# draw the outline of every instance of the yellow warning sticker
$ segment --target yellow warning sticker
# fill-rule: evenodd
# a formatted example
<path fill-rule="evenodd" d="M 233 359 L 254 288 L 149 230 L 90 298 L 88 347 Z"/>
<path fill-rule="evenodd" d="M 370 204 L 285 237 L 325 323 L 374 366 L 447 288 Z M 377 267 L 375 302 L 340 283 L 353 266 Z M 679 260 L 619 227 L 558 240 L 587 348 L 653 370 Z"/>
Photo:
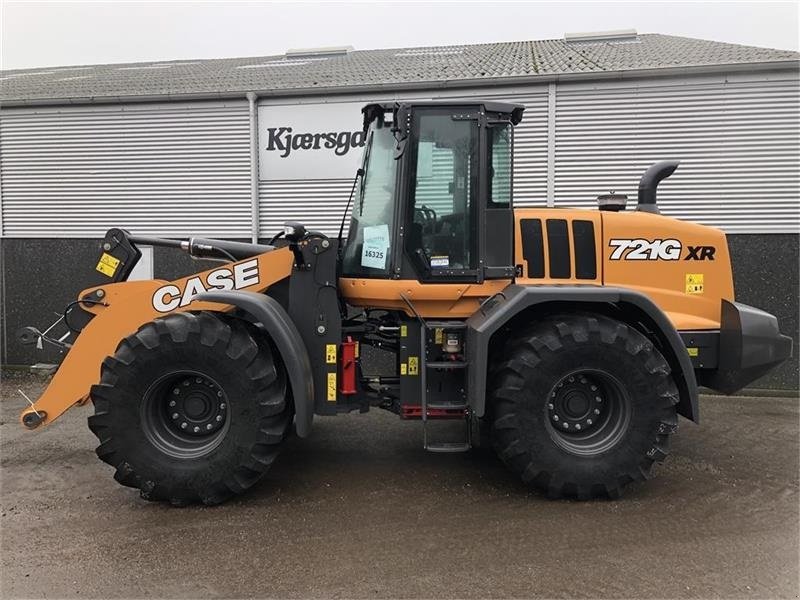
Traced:
<path fill-rule="evenodd" d="M 687 350 L 689 356 L 691 357 L 695 357 L 699 356 L 699 349 L 695 347 L 688 347 Z"/>
<path fill-rule="evenodd" d="M 404 375 L 403 376 L 407 374 L 407 364 L 405 363 L 401 363 L 400 366 L 400 375 Z"/>
<path fill-rule="evenodd" d="M 120 260 L 107 253 L 103 253 L 96 267 L 96 270 L 110 277 L 113 277 L 120 262 Z"/>
<path fill-rule="evenodd" d="M 690 294 L 702 294 L 704 291 L 704 274 L 693 274 L 687 273 L 685 277 L 685 293 Z"/>
<path fill-rule="evenodd" d="M 403 337 L 407 337 L 407 326 L 405 325 L 401 325 L 400 330 L 400 336 Z"/>
<path fill-rule="evenodd" d="M 443 328 L 436 328 L 435 331 L 435 343 L 438 344 L 442 344 L 443 340 Z"/>
<path fill-rule="evenodd" d="M 326 344 L 326 364 L 336 364 L 337 356 L 337 348 L 336 344 Z"/>
<path fill-rule="evenodd" d="M 337 375 L 335 372 L 327 373 L 327 401 L 331 402 L 335 402 L 337 398 Z"/>
<path fill-rule="evenodd" d="M 354 356 L 355 358 L 359 358 L 360 348 L 360 343 L 358 342 L 356 342 L 354 348 Z"/>
<path fill-rule="evenodd" d="M 414 356 L 409 356 L 408 361 L 408 375 L 418 375 L 418 370 L 419 366 L 418 357 Z"/>

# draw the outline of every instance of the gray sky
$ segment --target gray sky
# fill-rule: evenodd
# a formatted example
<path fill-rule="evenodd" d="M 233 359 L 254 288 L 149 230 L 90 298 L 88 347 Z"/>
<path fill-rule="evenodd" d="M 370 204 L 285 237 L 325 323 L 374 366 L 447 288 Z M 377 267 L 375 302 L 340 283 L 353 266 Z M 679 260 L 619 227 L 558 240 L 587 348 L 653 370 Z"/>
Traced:
<path fill-rule="evenodd" d="M 217 58 L 282 54 L 287 48 L 350 45 L 358 49 L 562 38 L 565 32 L 634 28 L 641 33 L 662 33 L 782 49 L 798 50 L 798 2 L 506 2 L 347 3 L 189 2 L 16 2 L 1 0 L 2 50 L 0 65 L 3 69 L 49 66 L 200 58 Z"/>

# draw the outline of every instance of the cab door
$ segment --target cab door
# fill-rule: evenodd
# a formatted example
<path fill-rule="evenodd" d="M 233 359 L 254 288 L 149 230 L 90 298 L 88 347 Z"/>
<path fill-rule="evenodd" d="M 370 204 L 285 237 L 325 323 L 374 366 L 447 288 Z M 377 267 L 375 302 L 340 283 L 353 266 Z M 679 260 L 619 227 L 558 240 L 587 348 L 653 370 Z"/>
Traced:
<path fill-rule="evenodd" d="M 482 109 L 477 106 L 454 109 L 442 107 L 416 109 L 413 117 L 409 155 L 407 159 L 407 193 L 404 240 L 405 254 L 417 279 L 423 282 L 469 282 L 480 283 L 487 279 L 507 279 L 514 276 L 513 260 L 512 161 L 512 126 L 509 122 L 489 120 Z"/>
<path fill-rule="evenodd" d="M 482 280 L 481 261 L 479 255 L 479 208 L 480 134 L 478 126 L 480 114 L 478 109 L 420 108 L 414 114 L 412 126 L 412 141 L 408 158 L 408 184 L 405 221 L 406 225 L 405 252 L 418 279 L 424 282 L 478 282 Z"/>

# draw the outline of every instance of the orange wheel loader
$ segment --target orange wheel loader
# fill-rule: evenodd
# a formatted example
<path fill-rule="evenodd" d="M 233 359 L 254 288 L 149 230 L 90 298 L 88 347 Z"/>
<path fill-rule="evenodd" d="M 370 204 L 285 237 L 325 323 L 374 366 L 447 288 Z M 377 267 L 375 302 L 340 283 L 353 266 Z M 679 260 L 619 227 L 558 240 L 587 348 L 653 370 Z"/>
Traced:
<path fill-rule="evenodd" d="M 378 407 L 421 422 L 426 450 L 458 453 L 489 439 L 503 462 L 526 483 L 552 497 L 616 497 L 627 483 L 648 478 L 653 463 L 665 459 L 680 416 L 698 422 L 698 385 L 729 394 L 740 389 L 792 355 L 792 339 L 780 334 L 775 316 L 735 301 L 729 253 L 723 231 L 659 215 L 655 189 L 679 164 L 661 161 L 643 173 L 635 207 L 615 193 L 601 197 L 599 210 L 513 207 L 513 130 L 524 114 L 521 105 L 477 101 L 468 103 L 412 102 L 367 105 L 363 110 L 366 140 L 363 162 L 354 180 L 349 233 L 332 238 L 291 221 L 267 245 L 210 239 L 173 240 L 138 236 L 118 228 L 107 231 L 95 271 L 98 283 L 80 293 L 64 314 L 74 335 L 63 360 L 42 396 L 21 414 L 22 425 L 33 430 L 49 424 L 73 405 L 94 404 L 89 426 L 99 440 L 97 455 L 115 469 L 115 479 L 152 501 L 216 504 L 251 488 L 269 468 L 289 433 L 309 437 L 314 417 Z M 214 268 L 179 280 L 126 281 L 144 245 L 172 247 L 219 263 Z M 394 355 L 394 372 L 365 376 L 360 355 L 369 347 Z M 41 342 L 43 334 L 30 327 L 21 336 L 28 342 Z M 439 426 L 450 424 L 447 440 Z"/>

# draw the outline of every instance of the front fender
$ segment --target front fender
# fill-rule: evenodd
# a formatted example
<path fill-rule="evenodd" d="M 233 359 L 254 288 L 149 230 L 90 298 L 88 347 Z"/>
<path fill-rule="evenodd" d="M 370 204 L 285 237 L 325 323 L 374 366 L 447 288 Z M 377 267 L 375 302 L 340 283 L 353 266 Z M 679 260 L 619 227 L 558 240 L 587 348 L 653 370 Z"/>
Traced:
<path fill-rule="evenodd" d="M 286 311 L 276 300 L 266 295 L 244 291 L 210 291 L 196 295 L 196 301 L 218 303 L 234 306 L 251 316 L 258 324 L 262 325 L 275 345 L 286 368 L 291 386 L 295 412 L 295 426 L 299 437 L 307 437 L 310 433 L 314 413 L 313 404 L 314 400 L 313 375 L 308 354 L 299 332 Z"/>

